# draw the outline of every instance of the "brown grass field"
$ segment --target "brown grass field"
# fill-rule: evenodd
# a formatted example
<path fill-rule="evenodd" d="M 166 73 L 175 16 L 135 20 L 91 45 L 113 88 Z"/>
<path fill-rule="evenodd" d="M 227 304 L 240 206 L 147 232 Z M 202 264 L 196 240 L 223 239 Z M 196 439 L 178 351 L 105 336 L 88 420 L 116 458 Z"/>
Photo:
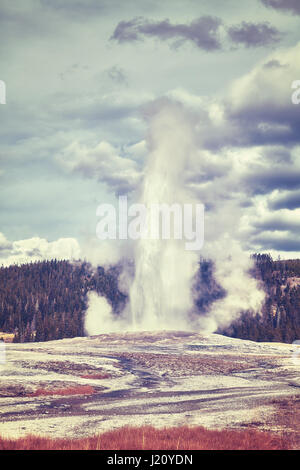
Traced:
<path fill-rule="evenodd" d="M 135 428 L 125 427 L 90 437 L 79 439 L 53 439 L 29 435 L 20 439 L 0 438 L 0 450 L 286 450 L 290 449 L 290 445 L 284 438 L 267 433 L 249 429 L 244 431 L 228 430 L 218 431 L 212 430 L 208 430 L 202 427 L 188 427 L 184 426 L 161 429 L 157 429 L 149 426 Z"/>

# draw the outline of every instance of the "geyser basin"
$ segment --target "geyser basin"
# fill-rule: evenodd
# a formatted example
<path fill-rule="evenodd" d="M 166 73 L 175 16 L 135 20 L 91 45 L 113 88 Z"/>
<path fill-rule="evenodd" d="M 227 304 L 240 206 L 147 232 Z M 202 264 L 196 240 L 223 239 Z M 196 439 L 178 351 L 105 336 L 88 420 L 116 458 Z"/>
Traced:
<path fill-rule="evenodd" d="M 144 425 L 151 424 L 157 427 L 186 424 L 201 425 L 211 428 L 237 428 L 252 425 L 271 430 L 279 430 L 277 402 L 289 398 L 290 404 L 289 409 L 295 414 L 299 405 L 299 381 L 298 368 L 293 362 L 293 346 L 285 344 L 266 344 L 234 339 L 212 334 L 200 334 L 174 331 L 158 332 L 146 331 L 59 340 L 41 343 L 7 344 L 7 362 L 1 369 L 0 394 L 1 434 L 14 437 L 31 433 L 56 437 L 81 437 L 125 425 Z M 76 389 L 85 386 L 94 392 L 63 396 L 32 396 L 33 391 L 43 388 Z M 284 423 L 285 431 L 289 431 L 288 423 Z"/>

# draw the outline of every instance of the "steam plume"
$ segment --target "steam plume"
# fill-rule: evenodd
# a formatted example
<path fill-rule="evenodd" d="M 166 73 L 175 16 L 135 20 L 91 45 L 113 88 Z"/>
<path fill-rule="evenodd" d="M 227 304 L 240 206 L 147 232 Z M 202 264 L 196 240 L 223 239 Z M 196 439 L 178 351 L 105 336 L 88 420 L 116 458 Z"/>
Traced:
<path fill-rule="evenodd" d="M 249 273 L 253 266 L 253 262 L 247 253 L 243 251 L 238 241 L 233 239 L 229 234 L 224 234 L 226 235 L 216 242 L 211 247 L 211 258 L 214 262 L 215 266 L 215 270 L 214 274 L 216 282 L 225 290 L 226 295 L 212 304 L 209 313 L 199 317 L 198 324 L 200 328 L 208 332 L 214 332 L 220 328 L 227 327 L 236 319 L 240 316 L 242 311 L 260 312 L 261 307 L 265 297 L 265 293 L 260 288 L 255 278 L 251 277 Z"/>
<path fill-rule="evenodd" d="M 235 224 L 232 224 L 233 210 L 232 202 L 225 203 L 219 185 L 214 201 L 214 210 L 210 214 L 205 225 L 205 248 L 202 254 L 214 260 L 216 282 L 225 290 L 227 295 L 212 304 L 209 312 L 202 315 L 194 312 L 194 301 L 191 290 L 192 282 L 198 268 L 200 253 L 196 251 L 187 251 L 184 246 L 184 240 L 176 240 L 172 237 L 168 240 L 145 238 L 136 241 L 134 254 L 135 272 L 128 289 L 129 302 L 122 318 L 116 319 L 106 301 L 94 295 L 90 296 L 86 319 L 86 331 L 90 334 L 107 331 L 130 330 L 195 329 L 213 332 L 220 327 L 227 326 L 245 310 L 259 311 L 265 295 L 259 288 L 256 281 L 248 275 L 252 263 L 248 254 L 243 252 L 239 241 Z M 195 163 L 205 172 L 205 160 L 198 160 L 199 152 L 195 144 L 193 119 L 180 105 L 167 101 L 162 101 L 149 111 L 149 131 L 147 140 L 149 152 L 139 199 L 140 203 L 147 207 L 154 203 L 171 205 L 175 203 L 181 204 L 194 202 L 192 193 L 187 190 L 186 177 Z"/>
<path fill-rule="evenodd" d="M 187 320 L 187 314 L 193 307 L 191 295 L 191 282 L 197 268 L 198 253 L 185 250 L 183 240 L 153 240 L 146 237 L 137 243 L 135 256 L 136 272 L 134 281 L 130 291 L 130 303 L 133 326 L 140 329 L 185 329 L 189 327 Z M 149 155 L 141 197 L 141 201 L 147 208 L 153 203 L 171 205 L 175 203 L 184 204 L 191 198 L 184 186 L 184 172 L 194 148 L 192 130 L 187 117 L 179 106 L 169 103 L 164 105 L 151 117 L 149 140 Z M 147 220 L 149 225 L 153 230 L 153 221 Z M 148 211 L 148 220 L 152 216 Z"/>

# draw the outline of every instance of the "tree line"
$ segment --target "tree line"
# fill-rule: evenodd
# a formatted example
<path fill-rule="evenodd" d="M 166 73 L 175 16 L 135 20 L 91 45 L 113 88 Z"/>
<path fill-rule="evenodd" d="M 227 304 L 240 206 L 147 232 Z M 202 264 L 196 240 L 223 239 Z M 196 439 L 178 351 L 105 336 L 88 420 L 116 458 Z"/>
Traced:
<path fill-rule="evenodd" d="M 300 260 L 273 260 L 269 254 L 254 254 L 255 268 L 251 274 L 261 281 L 266 294 L 265 302 L 263 306 L 262 311 L 254 315 L 250 312 L 242 312 L 240 318 L 233 323 L 230 327 L 220 331 L 221 334 L 225 334 L 232 337 L 257 341 L 266 341 L 292 343 L 294 341 L 300 339 Z"/>
<path fill-rule="evenodd" d="M 105 296 L 115 312 L 120 311 L 127 297 L 118 289 L 118 267 L 113 267 L 107 270 L 101 267 L 95 269 L 88 263 L 71 263 L 67 261 L 50 260 L 17 266 L 0 267 L 0 332 L 14 332 L 14 342 L 44 341 L 69 337 L 84 336 L 84 316 L 87 306 L 87 292 L 94 291 L 100 295 Z"/>
<path fill-rule="evenodd" d="M 87 307 L 87 295 L 89 291 L 94 291 L 107 298 L 115 315 L 120 313 L 128 300 L 126 294 L 120 290 L 119 282 L 122 266 L 118 265 L 105 269 L 101 267 L 94 268 L 88 263 L 51 260 L 32 263 L 19 266 L 0 267 L 0 332 L 14 333 L 14 342 L 44 341 L 84 335 L 84 318 Z M 277 341 L 290 343 L 300 338 L 300 260 L 273 260 L 269 254 L 253 254 L 254 268 L 250 274 L 261 282 L 266 293 L 266 299 L 261 312 L 241 312 L 241 316 L 227 328 L 217 331 L 219 333 L 234 337 L 259 341 Z M 195 309 L 199 315 L 208 312 L 214 302 L 227 294 L 214 280 L 214 266 L 211 260 L 202 259 L 194 283 L 193 290 L 195 302 Z"/>

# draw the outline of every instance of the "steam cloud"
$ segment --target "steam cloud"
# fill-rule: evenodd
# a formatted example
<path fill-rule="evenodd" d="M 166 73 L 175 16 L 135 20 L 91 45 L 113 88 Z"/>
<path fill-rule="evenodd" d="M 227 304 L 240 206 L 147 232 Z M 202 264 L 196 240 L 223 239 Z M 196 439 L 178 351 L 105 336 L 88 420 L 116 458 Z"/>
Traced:
<path fill-rule="evenodd" d="M 89 299 L 89 306 L 86 313 L 86 330 L 88 334 L 96 334 L 110 331 L 131 330 L 160 330 L 165 329 L 188 330 L 193 329 L 214 332 L 220 327 L 226 327 L 246 309 L 259 313 L 265 294 L 260 290 L 256 280 L 249 275 L 252 262 L 248 254 L 243 252 L 236 233 L 236 226 L 230 223 L 233 216 L 231 202 L 226 203 L 219 190 L 215 194 L 214 209 L 205 222 L 205 244 L 201 254 L 215 261 L 215 280 L 228 294 L 212 304 L 209 312 L 202 315 L 194 312 L 194 301 L 192 293 L 192 284 L 199 265 L 200 252 L 194 251 L 186 251 L 184 244 L 185 240 L 155 240 L 147 238 L 137 240 L 134 251 L 135 273 L 128 287 L 129 302 L 121 318 L 115 316 L 106 300 L 91 292 Z M 166 204 L 197 202 L 187 182 L 191 169 L 196 164 L 205 170 L 205 162 L 198 162 L 199 152 L 195 141 L 193 117 L 184 110 L 181 106 L 170 101 L 158 101 L 148 113 L 149 129 L 147 142 L 149 151 L 143 182 L 140 192 L 139 202 L 147 206 L 153 203 Z M 224 227 L 216 230 L 224 220 Z M 223 211 L 223 219 L 219 214 Z"/>
<path fill-rule="evenodd" d="M 108 302 L 105 297 L 97 295 L 95 292 L 88 292 L 88 308 L 85 320 L 85 331 L 87 335 L 97 335 L 97 334 L 121 331 L 124 326 L 122 318 L 115 318 L 113 315 L 112 308 Z"/>
<path fill-rule="evenodd" d="M 153 240 L 145 238 L 137 243 L 135 255 L 136 272 L 133 284 L 130 290 L 130 303 L 133 327 L 140 329 L 184 329 L 188 327 L 187 314 L 193 307 L 191 295 L 191 283 L 197 269 L 198 253 L 186 251 L 182 240 Z M 192 197 L 187 193 L 184 183 L 184 172 L 194 149 L 192 130 L 188 118 L 178 106 L 169 104 L 156 111 L 151 120 L 149 142 L 150 151 L 141 198 L 141 202 L 148 207 L 153 203 L 164 204 L 185 203 Z"/>
<path fill-rule="evenodd" d="M 199 317 L 198 326 L 202 329 L 209 332 L 214 332 L 220 328 L 229 326 L 233 321 L 239 317 L 242 311 L 260 312 L 261 307 L 265 297 L 265 293 L 260 289 L 256 280 L 248 274 L 253 266 L 253 262 L 247 253 L 243 252 L 239 243 L 231 238 L 228 233 L 214 244 L 213 243 L 211 256 L 215 264 L 215 270 L 214 274 L 216 282 L 226 291 L 226 296 L 213 303 L 208 314 Z"/>

